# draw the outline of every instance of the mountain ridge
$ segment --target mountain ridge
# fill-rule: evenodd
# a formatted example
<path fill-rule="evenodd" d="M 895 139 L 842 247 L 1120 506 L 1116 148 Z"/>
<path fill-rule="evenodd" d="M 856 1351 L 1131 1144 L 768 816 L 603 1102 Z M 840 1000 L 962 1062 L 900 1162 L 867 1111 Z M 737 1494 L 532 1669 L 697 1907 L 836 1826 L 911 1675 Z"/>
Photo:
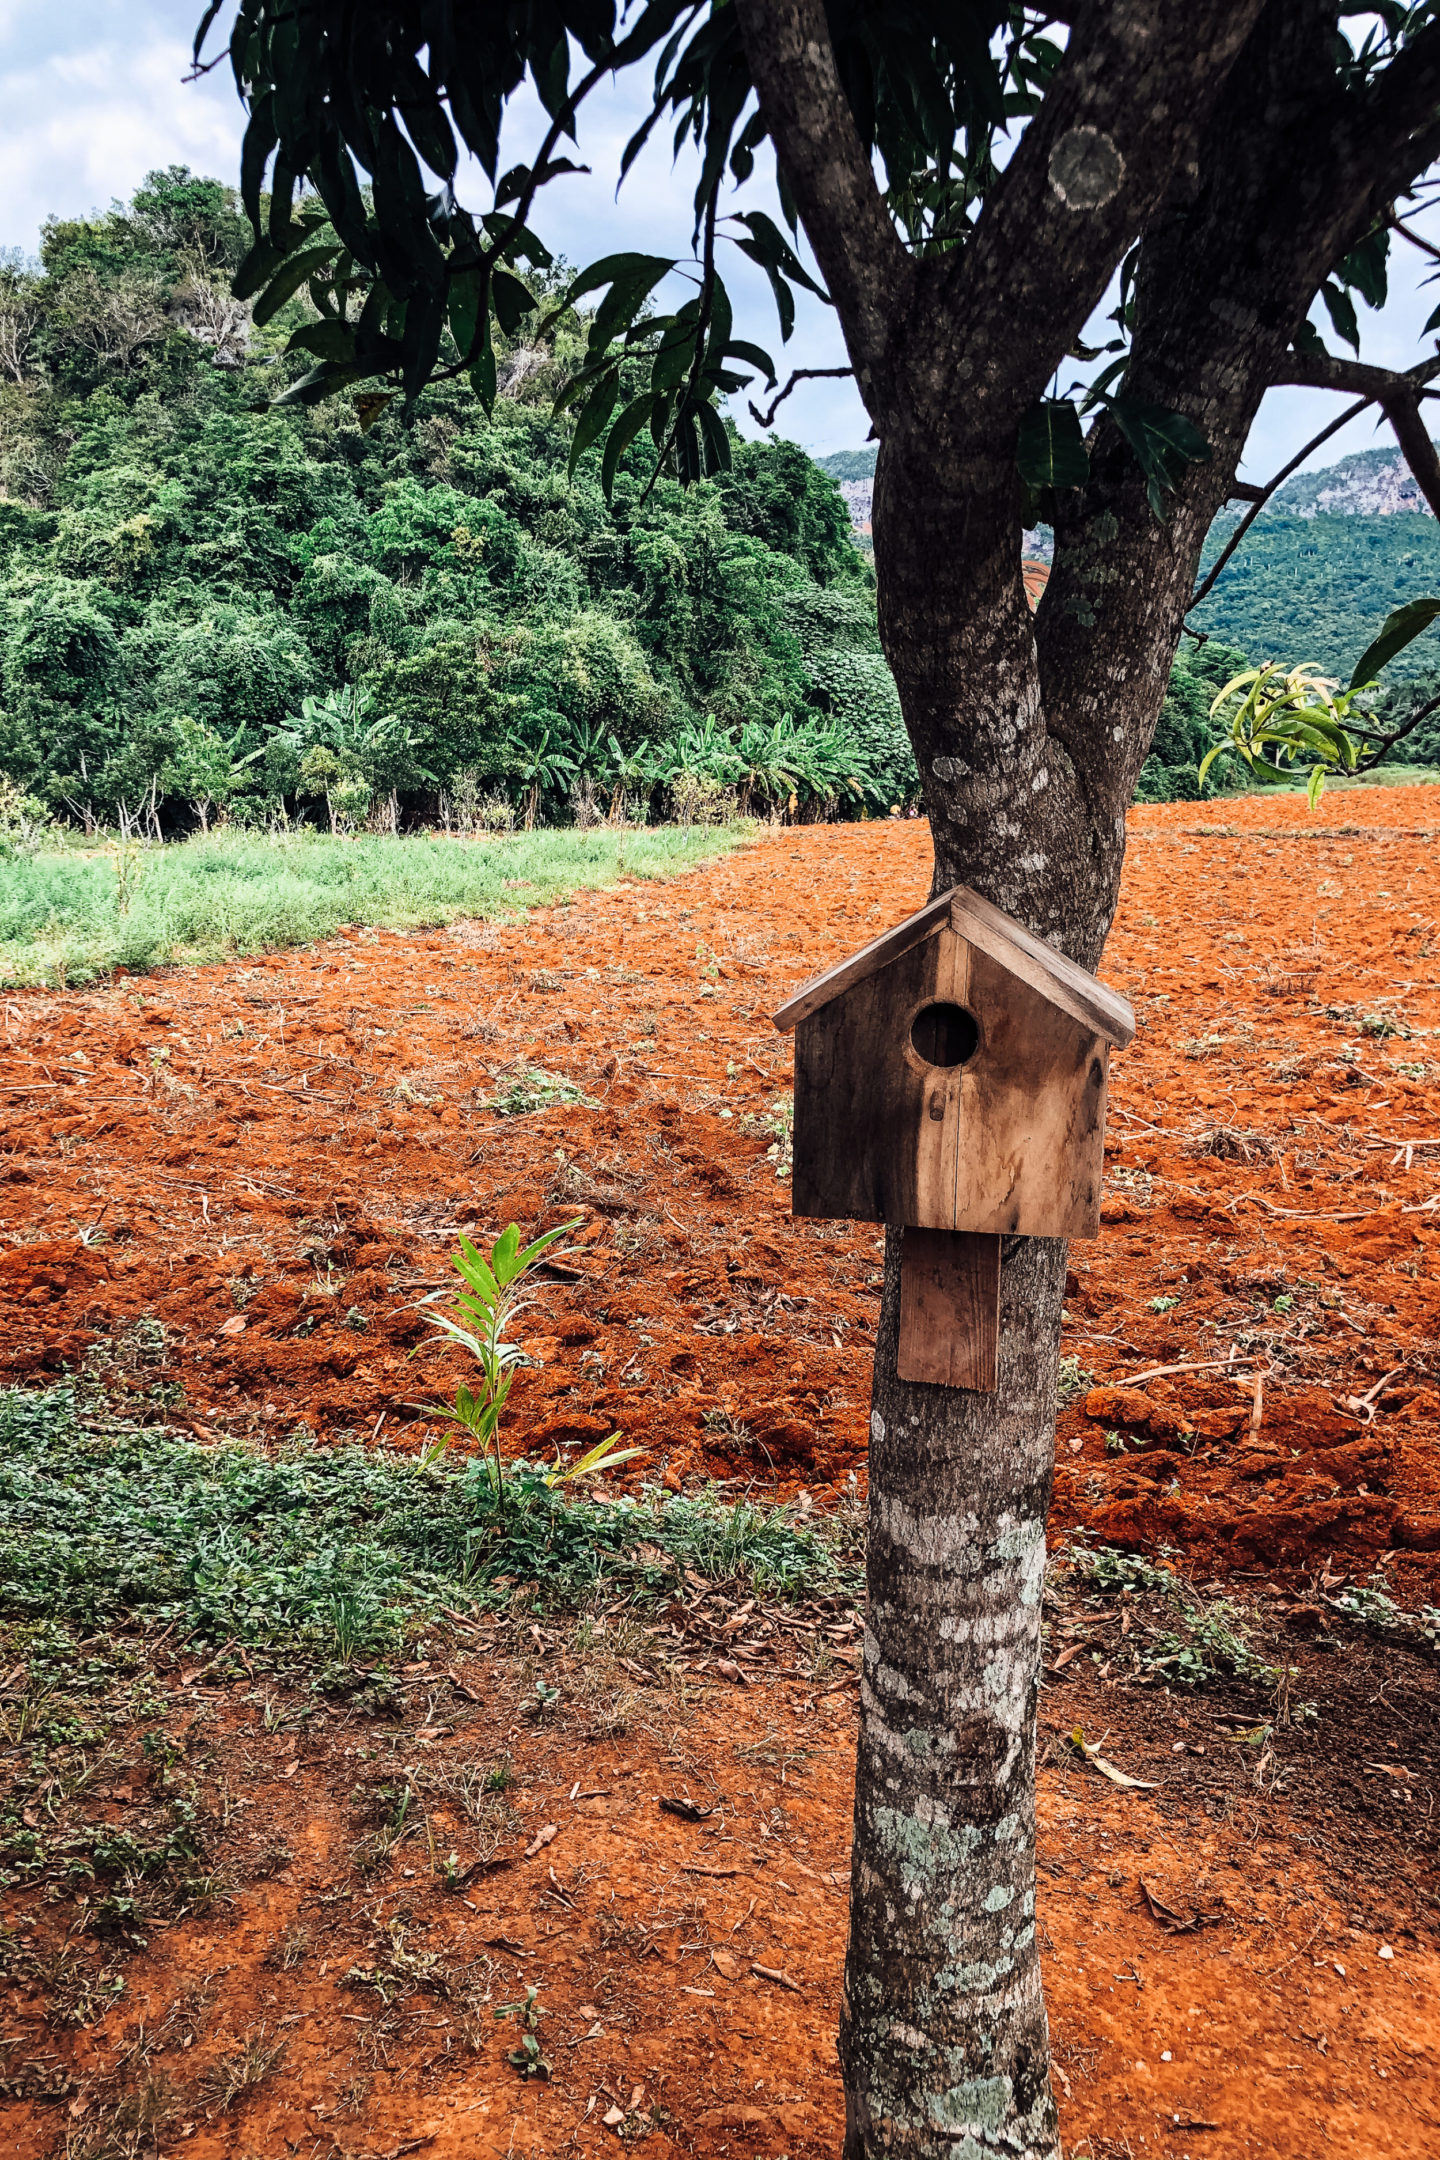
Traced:
<path fill-rule="evenodd" d="M 1396 446 L 1381 446 L 1351 454 L 1318 471 L 1297 473 L 1276 492 L 1260 515 L 1312 517 L 1323 514 L 1349 516 L 1432 515 L 1424 496 Z M 833 452 L 814 460 L 839 484 L 857 530 L 868 530 L 877 446 L 867 445 L 857 450 Z"/>

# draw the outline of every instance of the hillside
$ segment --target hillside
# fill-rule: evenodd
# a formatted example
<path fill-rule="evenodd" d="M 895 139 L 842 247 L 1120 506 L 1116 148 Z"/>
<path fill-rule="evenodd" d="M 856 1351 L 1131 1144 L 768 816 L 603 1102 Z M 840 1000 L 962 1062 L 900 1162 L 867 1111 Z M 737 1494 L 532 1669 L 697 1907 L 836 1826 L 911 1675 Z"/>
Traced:
<path fill-rule="evenodd" d="M 875 625 L 873 585 L 834 485 L 794 444 L 733 442 L 733 470 L 690 491 L 653 475 L 649 440 L 627 452 L 607 506 L 594 457 L 567 474 L 573 424 L 552 414 L 554 393 L 583 350 L 584 324 L 568 316 L 538 345 L 532 316 L 503 357 L 492 418 L 466 385 L 435 385 L 407 419 L 397 403 L 363 419 L 344 398 L 315 408 L 274 402 L 307 365 L 283 346 L 314 311 L 300 294 L 263 328 L 228 293 L 247 234 L 232 191 L 178 169 L 151 175 L 132 202 L 103 217 L 47 225 L 38 266 L 0 265 L 0 729 L 0 825 L 44 812 L 77 824 L 175 834 L 222 811 L 249 825 L 326 817 L 335 827 L 475 815 L 585 819 L 624 800 L 632 815 L 717 801 L 798 799 L 813 812 L 905 799 L 916 777 Z"/>
<path fill-rule="evenodd" d="M 1391 609 L 1420 595 L 1440 591 L 1440 526 L 1433 517 L 1409 512 L 1349 514 L 1325 511 L 1264 515 L 1257 520 L 1211 595 L 1191 617 L 1193 625 L 1249 652 L 1255 660 L 1313 661 L 1345 679 Z M 1440 662 L 1440 648 L 1432 631 L 1392 663 L 1387 678 L 1401 680 L 1427 673 Z M 1235 526 L 1231 515 L 1217 521 L 1205 554 L 1208 564 Z"/>
<path fill-rule="evenodd" d="M 1389 611 L 1408 599 L 1440 590 L 1440 529 L 1395 448 L 1379 448 L 1344 458 L 1323 470 L 1295 475 L 1262 512 L 1211 596 L 1191 618 L 1196 628 L 1257 660 L 1313 661 L 1345 678 Z M 817 461 L 838 482 L 857 530 L 869 534 L 875 446 L 835 454 Z M 1397 682 L 1421 678 L 1440 668 L 1440 638 L 1432 632 L 1392 663 L 1388 678 Z M 1206 553 L 1207 568 L 1234 530 L 1238 514 L 1229 512 L 1216 521 Z M 1050 535 L 1045 531 L 1025 535 L 1025 553 L 1048 559 Z"/>

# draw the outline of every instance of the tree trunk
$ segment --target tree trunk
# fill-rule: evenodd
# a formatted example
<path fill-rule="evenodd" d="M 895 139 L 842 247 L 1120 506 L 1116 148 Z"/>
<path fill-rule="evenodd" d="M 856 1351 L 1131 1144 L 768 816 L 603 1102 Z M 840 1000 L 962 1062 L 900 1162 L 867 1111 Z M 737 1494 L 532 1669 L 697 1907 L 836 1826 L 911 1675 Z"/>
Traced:
<path fill-rule="evenodd" d="M 1059 2160 L 1035 1922 L 1034 1740 L 1047 1511 L 1052 1477 L 1056 1370 L 1066 1248 L 1061 1240 L 1005 1239 L 1002 1255 L 999 1384 L 994 1396 L 900 1381 L 895 1372 L 902 1232 L 889 1230 L 871 1416 L 868 1601 L 857 1778 L 851 1920 L 840 2043 L 847 2098 L 846 2160 L 1002 2155 L 1008 2160 Z"/>
<path fill-rule="evenodd" d="M 1035 1925 L 1035 1732 L 1042 1595 L 1066 1248 L 1062 1240 L 1006 1238 L 1002 1251 L 998 1386 L 994 1395 L 901 1381 L 896 1370 L 902 1232 L 890 1228 L 872 1397 L 867 1627 L 858 1758 L 851 1924 L 841 2042 L 847 2097 L 846 2160 L 1059 2159 Z M 1154 730 L 1165 679 L 1159 664 L 1137 666 L 1115 683 L 1104 715 L 1066 714 L 1059 683 L 1042 702 L 1033 626 L 1020 581 L 1012 457 L 998 452 L 947 479 L 928 439 L 882 441 L 874 496 L 882 632 L 922 774 L 936 855 L 933 891 L 965 881 L 1086 966 L 1099 961 L 1119 890 L 1131 746 Z"/>

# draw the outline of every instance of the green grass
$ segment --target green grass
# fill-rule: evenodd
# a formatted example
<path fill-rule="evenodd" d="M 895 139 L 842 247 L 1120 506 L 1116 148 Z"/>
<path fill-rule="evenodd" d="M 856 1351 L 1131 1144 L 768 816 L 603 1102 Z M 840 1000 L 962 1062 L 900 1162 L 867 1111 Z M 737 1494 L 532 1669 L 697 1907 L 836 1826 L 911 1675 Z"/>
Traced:
<path fill-rule="evenodd" d="M 237 1642 L 318 1657 L 372 1656 L 394 1650 L 416 1625 L 445 1607 L 494 1608 L 507 1603 L 517 1583 L 534 1584 L 534 1603 L 559 1608 L 579 1606 L 602 1584 L 645 1605 L 674 1595 L 686 1567 L 712 1580 L 742 1579 L 767 1595 L 860 1594 L 858 1564 L 801 1515 L 786 1508 L 653 1492 L 600 1504 L 551 1492 L 521 1466 L 509 1466 L 505 1515 L 497 1515 L 481 1461 L 456 1455 L 431 1466 L 387 1449 L 300 1443 L 268 1456 L 238 1445 L 202 1446 L 163 1429 L 138 1429 L 82 1413 L 73 1389 L 0 1393 L 0 1613 L 18 1620 L 71 1621 L 90 1631 L 134 1621 L 175 1629 L 178 1637 Z"/>
<path fill-rule="evenodd" d="M 474 842 L 426 836 L 340 840 L 312 832 L 267 838 L 217 834 L 132 854 L 124 895 L 113 848 L 91 853 L 76 849 L 0 857 L 0 986 L 62 986 L 91 980 L 121 965 L 136 971 L 178 962 L 191 964 L 314 942 L 351 923 L 402 929 L 441 925 L 462 916 L 496 916 L 554 902 L 578 890 L 602 888 L 620 878 L 672 875 L 745 842 L 748 828 L 559 829 Z"/>

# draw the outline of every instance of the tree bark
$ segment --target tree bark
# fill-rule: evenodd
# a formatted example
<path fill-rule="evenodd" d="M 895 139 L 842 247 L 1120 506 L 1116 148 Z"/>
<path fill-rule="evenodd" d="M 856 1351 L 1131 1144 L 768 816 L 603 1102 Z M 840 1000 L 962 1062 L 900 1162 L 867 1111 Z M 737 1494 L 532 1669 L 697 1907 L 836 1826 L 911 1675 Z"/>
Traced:
<path fill-rule="evenodd" d="M 1322 280 L 1402 184 L 1440 152 L 1440 25 L 1360 93 L 1344 86 L 1335 67 L 1336 0 L 1136 0 L 1076 12 L 1062 65 L 963 248 L 914 260 L 898 255 L 872 167 L 838 95 L 823 0 L 736 0 L 743 36 L 771 137 L 837 309 L 879 445 L 872 514 L 881 634 L 919 767 L 936 855 L 933 891 L 963 879 L 1083 965 L 1097 967 L 1118 899 L 1127 809 L 1153 736 L 1207 530 L 1231 492 L 1247 433 Z M 999 1385 L 993 1396 L 900 1381 L 896 1371 L 902 1232 L 890 1228 L 872 1397 L 868 1586 L 849 1942 L 841 2033 L 850 2160 L 1059 2160 L 1033 1911 L 1035 1715 L 1065 1249 L 1060 1241 L 1007 1239 L 1002 1256 Z M 1109 421 L 1093 431 L 1090 481 L 1057 516 L 1055 565 L 1032 620 L 1021 579 L 1017 426 L 1070 349 L 1124 250 L 1141 239 L 1127 393 L 1195 420 L 1212 454 L 1181 472 L 1158 520 L 1132 452 Z"/>
<path fill-rule="evenodd" d="M 857 1775 L 851 1917 L 840 2040 L 847 2099 L 846 2160 L 1004 2155 L 1006 2160 L 1056 2160 L 1059 2149 L 1035 1923 L 1035 1728 L 1047 1509 L 1052 1475 L 1056 1369 L 1066 1246 L 1059 1240 L 1005 1239 L 1002 1255 L 999 1384 L 994 1396 L 899 1381 L 896 1371 L 902 1231 L 889 1230 L 871 1416 L 868 1602 Z"/>

